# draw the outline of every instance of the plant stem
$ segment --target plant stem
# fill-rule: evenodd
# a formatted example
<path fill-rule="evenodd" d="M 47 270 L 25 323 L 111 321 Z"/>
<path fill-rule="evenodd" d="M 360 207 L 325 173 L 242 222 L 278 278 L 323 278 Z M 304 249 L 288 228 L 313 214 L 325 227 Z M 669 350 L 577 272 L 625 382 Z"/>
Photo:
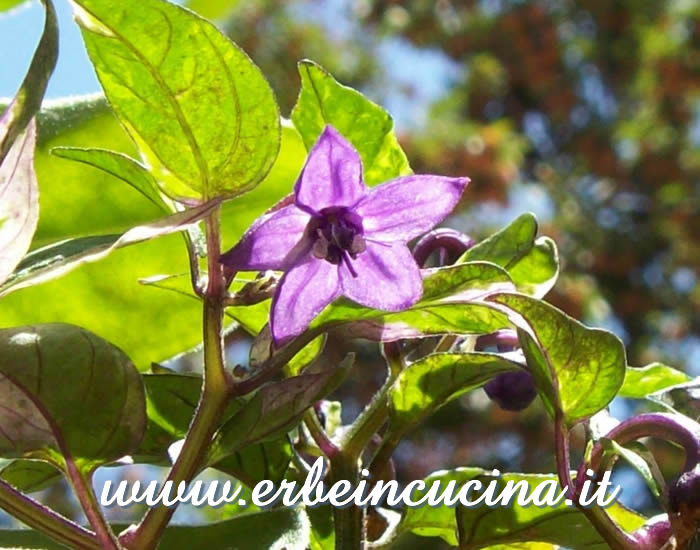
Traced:
<path fill-rule="evenodd" d="M 360 457 L 365 448 L 372 438 L 387 420 L 389 412 L 388 399 L 388 393 L 393 385 L 400 370 L 390 367 L 388 371 L 387 377 L 384 383 L 374 396 L 372 400 L 357 418 L 348 431 L 341 446 L 344 453 L 356 460 Z"/>
<path fill-rule="evenodd" d="M 225 369 L 222 334 L 225 287 L 222 267 L 220 263 L 219 206 L 206 219 L 206 228 L 208 259 L 208 281 L 203 303 L 203 330 L 204 370 L 203 387 L 199 402 L 181 450 L 167 477 L 175 489 L 182 483 L 189 483 L 199 471 L 232 391 L 232 381 Z M 176 507 L 159 506 L 149 510 L 135 531 L 128 531 L 123 534 L 122 541 L 131 550 L 153 550 L 158 544 L 163 532 L 175 511 Z"/>
<path fill-rule="evenodd" d="M 598 532 L 612 550 L 635 550 L 639 547 L 639 543 L 635 539 L 625 532 L 610 518 L 605 510 L 599 506 L 585 507 L 576 505 Z"/>
<path fill-rule="evenodd" d="M 67 475 L 76 496 L 90 524 L 95 531 L 96 537 L 99 542 L 101 547 L 105 550 L 119 550 L 121 547 L 116 537 L 104 517 L 95 496 L 91 483 L 91 475 L 86 477 L 78 468 L 71 456 L 67 455 L 64 450 L 64 455 L 66 467 Z"/>
<path fill-rule="evenodd" d="M 383 479 L 386 468 L 390 462 L 393 454 L 400 441 L 400 436 L 397 434 L 387 433 L 384 438 L 380 447 L 376 454 L 372 460 L 369 470 L 373 479 Z"/>
<path fill-rule="evenodd" d="M 344 508 L 333 507 L 335 528 L 335 550 L 365 550 L 365 509 L 352 504 Z M 331 482 L 336 483 L 341 480 L 348 480 L 352 487 L 356 487 L 359 475 L 358 460 L 350 458 L 341 453 L 331 461 Z"/>
<path fill-rule="evenodd" d="M 304 422 L 315 443 L 317 444 L 323 454 L 330 460 L 335 459 L 339 452 L 339 448 L 329 439 L 318 418 L 317 412 L 310 408 L 304 413 Z"/>
<path fill-rule="evenodd" d="M 555 444 L 556 468 L 560 485 L 567 488 L 569 497 L 613 550 L 631 550 L 632 538 L 619 528 L 615 522 L 608 516 L 604 509 L 597 506 L 587 507 L 579 505 L 578 498 L 571 476 L 569 445 L 569 435 L 563 416 L 558 412 L 555 418 Z"/>
<path fill-rule="evenodd" d="M 557 413 L 555 421 L 555 445 L 556 467 L 560 485 L 568 490 L 568 495 L 571 499 L 575 499 L 575 490 L 571 478 L 571 474 L 569 444 L 569 435 L 562 416 L 560 413 Z"/>
<path fill-rule="evenodd" d="M 74 523 L 70 520 L 22 493 L 4 481 L 0 480 L 0 507 L 7 512 L 28 526 L 41 532 L 60 543 L 77 550 L 99 550 L 103 547 L 96 539 L 95 534 Z"/>

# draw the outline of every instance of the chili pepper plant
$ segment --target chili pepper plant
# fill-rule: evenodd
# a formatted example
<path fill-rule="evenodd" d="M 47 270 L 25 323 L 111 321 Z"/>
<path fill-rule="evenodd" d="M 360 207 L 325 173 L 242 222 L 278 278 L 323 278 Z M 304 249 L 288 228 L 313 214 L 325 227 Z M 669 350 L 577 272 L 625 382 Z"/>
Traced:
<path fill-rule="evenodd" d="M 584 326 L 545 300 L 561 269 L 555 241 L 539 234 L 536 218 L 527 212 L 479 243 L 451 227 L 450 214 L 469 201 L 469 175 L 414 174 L 398 140 L 389 113 L 309 60 L 299 61 L 300 91 L 290 119 L 281 118 L 272 88 L 252 60 L 205 18 L 165 0 L 74 0 L 75 19 L 104 94 L 42 101 L 57 59 L 59 30 L 52 0 L 41 0 L 46 16 L 40 41 L 18 93 L 3 108 L 0 123 L 0 367 L 0 507 L 31 530 L 1 530 L 0 544 L 7 547 L 143 550 L 189 548 L 381 549 L 399 545 L 407 533 L 438 538 L 457 548 L 610 548 L 619 550 L 697 547 L 700 516 L 699 381 L 667 365 L 628 365 L 622 341 L 610 331 Z M 554 506 L 467 506 L 461 501 L 433 506 L 388 505 L 228 507 L 221 522 L 171 526 L 176 506 L 153 505 L 131 526 L 109 522 L 92 486 L 95 470 L 126 463 L 162 466 L 173 486 L 190 483 L 205 470 L 231 475 L 251 491 L 260 481 L 303 483 L 315 461 L 322 460 L 324 483 L 366 484 L 367 490 L 394 479 L 394 450 L 443 405 L 483 387 L 494 406 L 517 412 L 540 399 L 552 425 L 550 473 L 494 473 L 487 463 L 433 472 L 412 494 L 415 502 L 434 481 L 461 486 L 471 481 L 554 485 L 568 497 Z M 343 425 L 333 392 L 358 372 L 355 355 L 331 362 L 324 346 L 360 339 L 382 351 L 385 381 L 357 417 Z M 620 461 L 630 464 L 647 484 L 666 513 L 649 519 L 615 501 L 604 507 L 578 498 Z M 84 513 L 85 525 L 64 517 L 30 494 L 65 477 Z M 649 437 L 671 442 L 681 459 L 674 479 L 664 479 L 645 443 Z M 201 374 L 183 373 L 162 364 L 200 345 L 203 366 Z M 248 361 L 227 360 L 226 343 L 233 331 L 245 331 L 253 343 Z M 647 402 L 647 412 L 619 421 L 607 409 L 617 396 Z M 585 445 L 571 448 L 571 431 L 585 428 Z"/>

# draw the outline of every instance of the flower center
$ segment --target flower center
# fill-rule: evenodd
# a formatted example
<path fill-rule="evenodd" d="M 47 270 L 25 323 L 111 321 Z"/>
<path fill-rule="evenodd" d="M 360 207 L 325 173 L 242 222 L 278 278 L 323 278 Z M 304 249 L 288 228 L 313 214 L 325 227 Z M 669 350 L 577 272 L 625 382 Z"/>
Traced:
<path fill-rule="evenodd" d="M 329 207 L 320 211 L 320 215 L 313 218 L 309 225 L 309 232 L 313 241 L 312 252 L 316 258 L 323 259 L 333 264 L 337 265 L 345 261 L 352 274 L 356 276 L 349 259 L 355 259 L 357 255 L 365 251 L 366 246 L 363 234 L 362 219 L 354 212 L 344 207 Z"/>

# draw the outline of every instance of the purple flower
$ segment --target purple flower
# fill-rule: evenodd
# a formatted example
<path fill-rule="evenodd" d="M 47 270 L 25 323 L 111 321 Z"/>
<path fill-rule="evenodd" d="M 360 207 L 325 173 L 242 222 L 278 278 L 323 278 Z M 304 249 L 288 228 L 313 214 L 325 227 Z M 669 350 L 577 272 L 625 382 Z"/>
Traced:
<path fill-rule="evenodd" d="M 332 301 L 342 295 L 362 305 L 385 311 L 398 311 L 410 307 L 422 296 L 422 281 L 419 269 L 406 243 L 430 229 L 445 218 L 457 203 L 469 180 L 428 175 L 416 175 L 397 178 L 371 189 L 363 183 L 361 159 L 352 145 L 331 126 L 327 126 L 310 152 L 294 189 L 294 203 L 262 216 L 250 227 L 239 242 L 222 257 L 221 261 L 233 270 L 285 270 L 273 298 L 270 325 L 276 347 L 302 333 L 313 319 Z"/>

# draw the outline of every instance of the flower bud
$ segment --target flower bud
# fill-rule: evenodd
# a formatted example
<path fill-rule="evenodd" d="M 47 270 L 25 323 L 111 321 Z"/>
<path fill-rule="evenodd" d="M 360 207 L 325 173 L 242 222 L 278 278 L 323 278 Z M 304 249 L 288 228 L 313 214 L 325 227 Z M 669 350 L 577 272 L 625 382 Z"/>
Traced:
<path fill-rule="evenodd" d="M 519 411 L 524 409 L 532 403 L 537 394 L 533 379 L 531 374 L 523 369 L 517 371 L 504 373 L 499 375 L 487 383 L 483 388 L 490 399 L 498 404 L 502 409 L 512 411 Z"/>
<path fill-rule="evenodd" d="M 431 254 L 438 250 L 444 251 L 445 257 L 438 265 L 448 265 L 454 263 L 463 253 L 474 245 L 474 241 L 470 237 L 452 229 L 446 228 L 439 228 L 426 233 L 415 245 L 413 249 L 413 254 L 417 264 L 423 267 Z"/>

